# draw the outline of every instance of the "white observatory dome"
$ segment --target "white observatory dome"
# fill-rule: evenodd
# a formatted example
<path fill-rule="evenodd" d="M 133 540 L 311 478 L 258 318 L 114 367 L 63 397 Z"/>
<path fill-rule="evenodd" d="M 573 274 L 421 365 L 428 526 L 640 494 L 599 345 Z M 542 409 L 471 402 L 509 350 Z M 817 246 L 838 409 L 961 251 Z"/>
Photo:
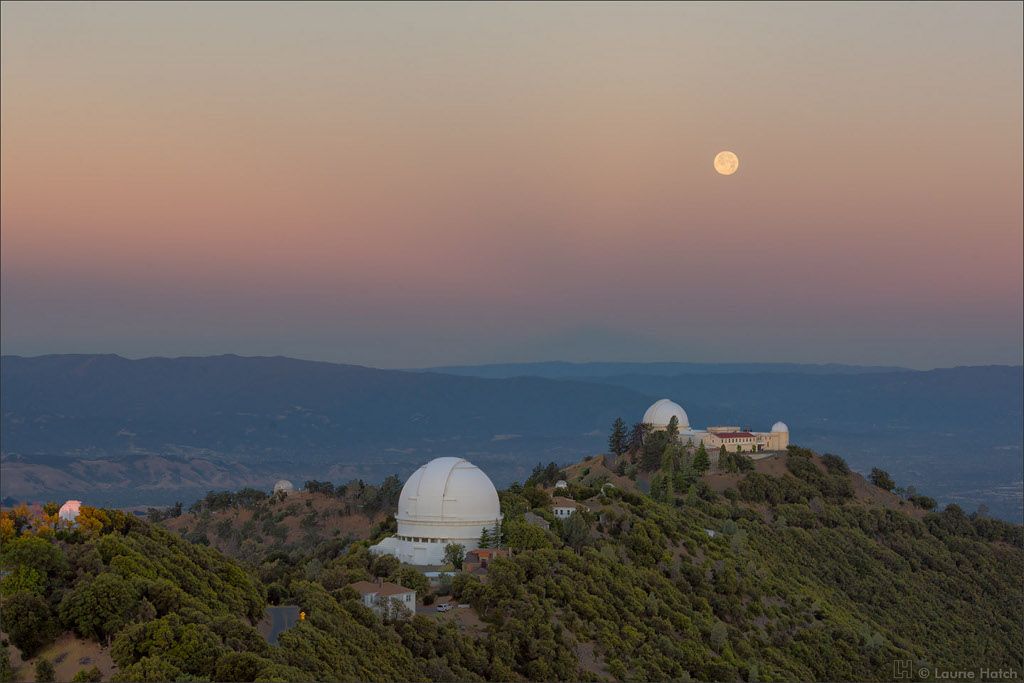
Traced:
<path fill-rule="evenodd" d="M 403 562 L 421 566 L 444 565 L 445 561 L 445 547 L 452 543 L 461 544 L 466 551 L 478 548 L 483 530 L 492 528 L 501 522 L 500 504 L 496 489 L 486 474 L 467 460 L 455 457 L 440 457 L 422 466 L 409 477 L 400 494 L 396 516 L 398 534 L 386 538 L 369 549 L 371 553 L 393 555 Z"/>
<path fill-rule="evenodd" d="M 778 421 L 772 425 L 771 430 L 772 433 L 789 433 L 789 428 L 783 421 Z"/>
<path fill-rule="evenodd" d="M 686 413 L 681 406 L 668 399 L 661 399 L 650 406 L 643 416 L 643 423 L 649 424 L 656 428 L 663 428 L 667 427 L 673 416 L 678 417 L 678 425 L 681 430 L 686 430 L 689 426 L 689 421 Z"/>
<path fill-rule="evenodd" d="M 469 461 L 455 457 L 441 457 L 428 462 L 411 475 L 401 491 L 396 517 L 399 536 L 460 539 L 479 537 L 482 528 L 492 526 L 500 517 L 500 505 L 496 489 L 487 475 Z"/>
<path fill-rule="evenodd" d="M 282 479 L 277 481 L 274 485 L 273 489 L 273 493 L 283 492 L 287 494 L 294 492 L 294 486 L 291 481 Z"/>
<path fill-rule="evenodd" d="M 75 522 L 80 511 L 81 501 L 77 500 L 67 500 L 61 507 L 58 512 L 58 519 L 71 523 Z"/>

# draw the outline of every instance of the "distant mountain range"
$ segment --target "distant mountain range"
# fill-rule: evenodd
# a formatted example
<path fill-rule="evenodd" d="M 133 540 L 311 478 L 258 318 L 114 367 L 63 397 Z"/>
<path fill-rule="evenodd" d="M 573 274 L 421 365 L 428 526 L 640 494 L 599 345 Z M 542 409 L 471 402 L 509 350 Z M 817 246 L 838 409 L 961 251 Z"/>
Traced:
<path fill-rule="evenodd" d="M 112 355 L 57 355 L 28 358 L 4 355 L 0 360 L 3 474 L 0 491 L 3 498 L 92 497 L 104 504 L 161 503 L 202 495 L 206 489 L 268 484 L 277 478 L 346 480 L 357 476 L 374 481 L 394 472 L 404 476 L 425 460 L 442 454 L 466 456 L 488 471 L 499 485 L 523 479 L 537 461 L 569 462 L 605 449 L 607 428 L 617 415 L 634 423 L 653 400 L 668 396 L 684 405 L 694 425 L 737 424 L 763 430 L 778 418 L 789 423 L 795 443 L 841 454 L 860 472 L 879 466 L 941 500 L 958 502 L 971 511 L 983 502 L 1000 517 L 1020 519 L 1023 375 L 1022 367 L 970 367 L 928 371 L 835 365 L 563 363 L 517 364 L 410 371 L 387 370 L 276 357 L 229 356 L 130 360 Z"/>
<path fill-rule="evenodd" d="M 866 366 L 839 364 L 752 363 L 614 362 L 596 362 L 576 363 L 560 361 L 547 362 L 444 366 L 420 369 L 419 371 L 488 378 L 504 378 L 528 376 L 561 379 L 588 379 L 622 375 L 649 375 L 666 376 L 686 374 L 784 374 L 859 374 L 885 372 L 910 371 L 909 369 L 895 366 Z"/>

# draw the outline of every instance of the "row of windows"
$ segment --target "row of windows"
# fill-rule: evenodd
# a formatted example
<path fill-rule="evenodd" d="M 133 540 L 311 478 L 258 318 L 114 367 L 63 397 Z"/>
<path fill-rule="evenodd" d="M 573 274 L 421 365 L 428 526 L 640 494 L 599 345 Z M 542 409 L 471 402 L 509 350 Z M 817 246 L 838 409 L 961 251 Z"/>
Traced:
<path fill-rule="evenodd" d="M 396 536 L 399 540 L 411 542 L 428 543 L 439 543 L 447 539 L 433 538 L 412 537 L 400 536 Z"/>
<path fill-rule="evenodd" d="M 379 606 L 387 610 L 390 606 L 390 600 L 399 598 L 391 598 L 374 594 L 365 596 L 364 604 L 369 607 Z M 413 597 L 412 590 L 402 596 L 401 600 L 407 603 L 412 602 Z"/>

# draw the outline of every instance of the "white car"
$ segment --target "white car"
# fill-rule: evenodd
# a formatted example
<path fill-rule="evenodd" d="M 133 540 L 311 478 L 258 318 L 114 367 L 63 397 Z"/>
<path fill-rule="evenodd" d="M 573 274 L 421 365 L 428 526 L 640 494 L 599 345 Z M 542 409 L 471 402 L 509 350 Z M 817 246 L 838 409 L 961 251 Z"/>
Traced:
<path fill-rule="evenodd" d="M 450 603 L 442 603 L 437 605 L 437 612 L 446 612 L 450 610 L 452 606 Z"/>

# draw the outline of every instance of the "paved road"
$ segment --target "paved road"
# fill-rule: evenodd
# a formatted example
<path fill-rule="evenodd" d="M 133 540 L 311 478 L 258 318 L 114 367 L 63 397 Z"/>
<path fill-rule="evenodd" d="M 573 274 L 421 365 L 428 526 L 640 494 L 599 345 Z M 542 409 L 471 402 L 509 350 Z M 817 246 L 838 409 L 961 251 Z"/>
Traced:
<path fill-rule="evenodd" d="M 287 605 L 283 606 L 271 606 L 266 608 L 266 614 L 268 615 L 270 622 L 269 634 L 266 635 L 267 642 L 271 644 L 276 644 L 279 634 L 295 625 L 299 618 L 299 607 L 295 605 Z"/>
<path fill-rule="evenodd" d="M 439 612 L 438 613 L 436 607 L 438 606 L 435 604 L 427 606 L 418 605 L 416 608 L 416 614 L 443 614 Z"/>

